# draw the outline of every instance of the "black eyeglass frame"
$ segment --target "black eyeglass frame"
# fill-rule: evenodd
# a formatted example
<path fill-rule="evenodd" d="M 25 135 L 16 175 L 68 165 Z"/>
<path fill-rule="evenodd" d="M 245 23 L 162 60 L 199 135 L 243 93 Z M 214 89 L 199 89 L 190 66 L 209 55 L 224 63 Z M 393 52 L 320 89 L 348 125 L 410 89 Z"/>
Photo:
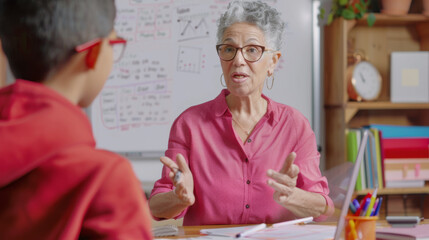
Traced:
<path fill-rule="evenodd" d="M 220 59 L 224 61 L 232 61 L 235 57 L 238 51 L 239 50 L 240 50 L 242 54 L 245 61 L 250 62 L 256 62 L 260 60 L 264 53 L 264 52 L 269 51 L 274 51 L 276 50 L 269 49 L 264 46 L 252 44 L 241 47 L 236 47 L 232 45 L 228 44 L 219 44 L 217 45 L 216 46 L 216 51 Z M 257 60 L 247 60 L 242 51 L 243 48 L 249 47 L 250 46 L 259 47 L 262 49 L 261 54 Z M 222 46 L 229 46 L 235 49 L 235 52 L 232 58 L 227 60 L 222 58 L 219 53 L 219 48 Z"/>

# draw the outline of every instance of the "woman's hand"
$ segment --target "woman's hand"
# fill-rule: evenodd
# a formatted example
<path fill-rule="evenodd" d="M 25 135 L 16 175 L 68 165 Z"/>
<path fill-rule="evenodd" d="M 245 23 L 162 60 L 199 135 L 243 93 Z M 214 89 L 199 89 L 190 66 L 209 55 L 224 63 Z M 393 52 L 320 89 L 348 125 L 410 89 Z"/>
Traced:
<path fill-rule="evenodd" d="M 189 206 L 193 205 L 195 201 L 195 197 L 193 192 L 194 188 L 193 178 L 192 173 L 189 168 L 182 154 L 177 154 L 176 159 L 177 165 L 174 161 L 167 157 L 161 157 L 160 159 L 163 164 L 171 170 L 169 176 L 173 183 L 175 187 L 173 191 L 177 197 L 184 205 Z"/>
<path fill-rule="evenodd" d="M 276 202 L 286 207 L 287 207 L 289 198 L 293 193 L 296 187 L 296 183 L 299 172 L 299 167 L 293 163 L 297 155 L 293 152 L 287 156 L 285 163 L 279 172 L 277 172 L 271 169 L 267 170 L 267 176 L 271 178 L 267 182 L 269 186 L 275 190 L 273 197 Z"/>
<path fill-rule="evenodd" d="M 306 191 L 296 187 L 297 177 L 299 173 L 299 167 L 293 163 L 297 155 L 293 152 L 288 155 L 284 164 L 279 173 L 271 169 L 267 170 L 267 176 L 271 178 L 267 181 L 268 185 L 275 190 L 273 197 L 275 201 L 293 213 L 297 217 L 306 217 L 310 216 L 317 217 L 327 212 L 327 203 L 324 197 L 319 194 Z"/>

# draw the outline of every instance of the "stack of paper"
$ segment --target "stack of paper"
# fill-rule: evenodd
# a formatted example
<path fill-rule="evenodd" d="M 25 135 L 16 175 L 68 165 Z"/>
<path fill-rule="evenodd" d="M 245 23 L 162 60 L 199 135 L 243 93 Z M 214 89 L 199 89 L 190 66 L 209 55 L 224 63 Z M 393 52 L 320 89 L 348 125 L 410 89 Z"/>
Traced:
<path fill-rule="evenodd" d="M 395 228 L 391 227 L 378 229 L 376 231 L 376 237 L 377 239 L 386 240 L 422 240 L 429 239 L 429 224 L 420 224 L 415 227 L 411 228 Z"/>

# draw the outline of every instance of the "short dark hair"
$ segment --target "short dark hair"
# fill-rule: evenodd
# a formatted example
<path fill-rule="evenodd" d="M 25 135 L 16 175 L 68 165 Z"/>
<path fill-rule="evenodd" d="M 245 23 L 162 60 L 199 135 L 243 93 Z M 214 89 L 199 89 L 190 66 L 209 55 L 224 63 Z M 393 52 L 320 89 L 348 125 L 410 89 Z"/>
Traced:
<path fill-rule="evenodd" d="M 56 70 L 68 61 L 75 53 L 74 48 L 81 44 L 97 38 L 105 38 L 113 29 L 116 9 L 114 0 L 0 0 L 0 39 L 11 69 L 15 77 L 32 81 L 39 82 L 45 79 L 48 75 Z"/>

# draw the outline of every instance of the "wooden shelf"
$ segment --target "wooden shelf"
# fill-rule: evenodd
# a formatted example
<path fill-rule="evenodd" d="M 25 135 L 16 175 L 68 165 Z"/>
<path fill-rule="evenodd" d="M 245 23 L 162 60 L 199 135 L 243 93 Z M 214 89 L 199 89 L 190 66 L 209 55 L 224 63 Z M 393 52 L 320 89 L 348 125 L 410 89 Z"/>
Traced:
<path fill-rule="evenodd" d="M 352 108 L 365 110 L 366 109 L 376 109 L 380 110 L 387 109 L 429 109 L 429 103 L 395 103 L 384 101 L 380 101 L 382 102 L 347 102 L 346 105 L 347 108 Z"/>
<path fill-rule="evenodd" d="M 388 188 L 378 189 L 377 194 L 378 195 L 393 195 L 412 194 L 429 194 L 429 186 L 424 186 L 426 187 L 410 188 Z M 356 191 L 355 194 L 359 196 L 365 195 L 369 192 L 371 192 L 374 190 L 370 189 L 368 189 L 364 190 Z"/>
<path fill-rule="evenodd" d="M 367 14 L 362 20 L 346 20 L 342 18 L 337 18 L 328 26 L 324 30 L 324 99 L 325 121 L 325 156 L 327 169 L 340 165 L 346 161 L 346 129 L 375 124 L 418 125 L 429 125 L 429 103 L 390 103 L 391 96 L 390 89 L 390 56 L 393 51 L 429 51 L 429 17 L 419 14 L 409 14 L 402 16 L 391 16 L 383 14 L 375 14 L 376 20 L 374 26 L 369 27 L 367 23 Z M 378 100 L 373 102 L 354 102 L 348 100 L 347 85 L 348 68 L 353 62 L 350 56 L 360 49 L 379 71 L 382 77 L 382 88 Z"/>
<path fill-rule="evenodd" d="M 406 25 L 424 22 L 429 22 L 429 17 L 426 16 L 422 14 L 409 14 L 402 16 L 393 16 L 384 14 L 376 13 L 375 16 L 376 16 L 376 20 L 374 26 L 395 25 Z M 356 21 L 356 25 L 367 25 L 367 18 L 368 14 L 366 14 L 363 18 Z"/>

